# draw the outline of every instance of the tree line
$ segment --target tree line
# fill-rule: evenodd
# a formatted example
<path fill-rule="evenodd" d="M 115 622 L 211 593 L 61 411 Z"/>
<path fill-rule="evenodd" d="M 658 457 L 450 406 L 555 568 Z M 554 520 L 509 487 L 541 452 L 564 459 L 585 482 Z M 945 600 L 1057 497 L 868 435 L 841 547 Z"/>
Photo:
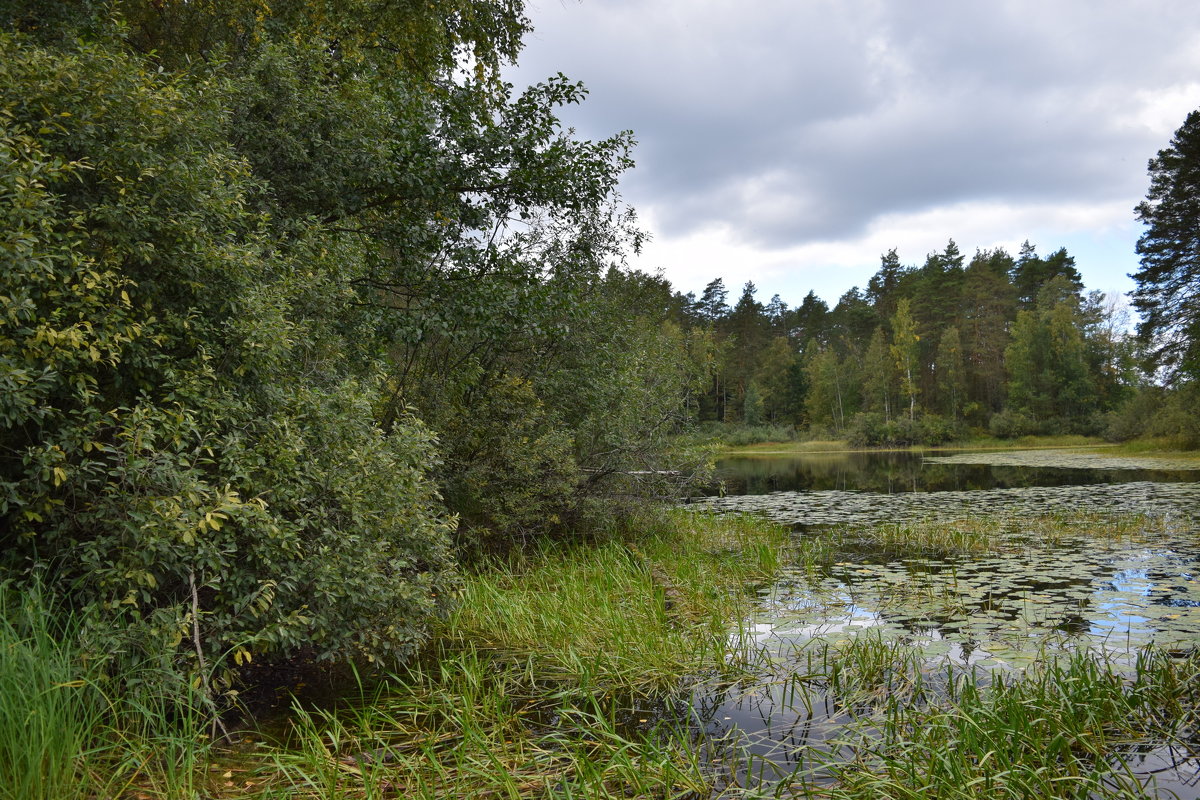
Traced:
<path fill-rule="evenodd" d="M 780 423 L 851 437 L 865 444 L 943 441 L 980 427 L 1005 436 L 1039 433 L 1099 433 L 1107 423 L 1104 415 L 1122 407 L 1145 379 L 1139 368 L 1140 351 L 1122 306 L 1096 291 L 1086 292 L 1073 257 L 1063 248 L 1041 257 L 1027 241 L 1015 257 L 1001 249 L 976 251 L 969 261 L 952 239 L 943 251 L 929 254 L 922 265 L 903 265 L 895 249 L 886 253 L 864 291 L 854 287 L 832 307 L 811 292 L 793 309 L 777 295 L 764 304 L 757 298 L 754 283 L 747 283 L 732 306 L 722 278 L 710 282 L 700 294 L 676 295 L 676 309 L 685 326 L 711 335 L 717 356 L 713 378 L 695 408 L 698 419 L 751 424 Z"/>

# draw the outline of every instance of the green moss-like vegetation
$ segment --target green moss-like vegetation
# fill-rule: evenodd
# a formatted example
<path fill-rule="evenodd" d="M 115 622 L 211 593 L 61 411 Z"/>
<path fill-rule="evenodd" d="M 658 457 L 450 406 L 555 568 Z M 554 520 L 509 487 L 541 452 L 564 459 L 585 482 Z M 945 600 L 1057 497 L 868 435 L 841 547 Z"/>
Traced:
<path fill-rule="evenodd" d="M 968 450 L 1016 450 L 1090 447 L 1095 448 L 1119 447 L 1095 437 L 1069 434 L 1054 436 L 1024 436 L 1013 439 L 1005 439 L 989 436 L 977 436 L 953 441 L 935 446 L 919 445 L 910 445 L 902 447 L 856 447 L 846 440 L 822 440 L 787 442 L 764 442 L 748 445 L 722 447 L 718 454 L 743 456 L 760 455 L 769 456 L 795 454 L 898 451 L 909 452 L 934 452 Z"/>

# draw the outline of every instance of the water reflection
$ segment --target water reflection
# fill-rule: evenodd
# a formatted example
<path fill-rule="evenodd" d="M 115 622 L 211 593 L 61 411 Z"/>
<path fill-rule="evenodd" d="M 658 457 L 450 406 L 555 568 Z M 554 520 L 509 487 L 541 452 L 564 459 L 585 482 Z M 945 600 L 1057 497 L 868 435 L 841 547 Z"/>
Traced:
<path fill-rule="evenodd" d="M 832 686 L 811 679 L 806 658 L 821 648 L 849 646 L 867 634 L 902 661 L 910 655 L 931 684 L 946 668 L 1000 674 L 1029 665 L 1050 650 L 1091 647 L 1131 664 L 1138 648 L 1152 641 L 1170 649 L 1189 650 L 1200 640 L 1200 487 L 1195 470 L 1023 466 L 1009 464 L 929 463 L 915 453 L 846 453 L 785 457 L 728 458 L 718 464 L 727 496 L 696 501 L 713 509 L 759 513 L 796 526 L 799 537 L 817 536 L 827 525 L 999 515 L 1017 520 L 1083 508 L 1148 513 L 1163 521 L 1128 536 L 1107 536 L 1103 522 L 1047 542 L 1019 522 L 1004 532 L 1005 544 L 985 552 L 942 552 L 892 546 L 866 535 L 843 535 L 836 551 L 816 569 L 785 570 L 774 584 L 761 591 L 757 611 L 746 630 L 763 653 L 763 678 L 740 686 L 698 687 L 691 703 L 696 721 L 709 736 L 743 754 L 730 776 L 731 785 L 755 785 L 803 775 L 809 786 L 826 781 L 820 764 L 836 762 L 839 739 L 874 712 L 856 707 Z M 1149 794 L 1199 799 L 1200 767 L 1193 747 L 1169 743 L 1140 744 L 1121 756 Z"/>
<path fill-rule="evenodd" d="M 846 452 L 821 454 L 728 457 L 717 461 L 717 483 L 708 490 L 707 494 L 758 495 L 781 491 L 867 491 L 885 493 L 948 491 L 1119 483 L 1134 481 L 1176 482 L 1195 481 L 1198 474 L 1193 470 L 1129 469 L 1100 469 L 928 462 L 920 452 Z"/>

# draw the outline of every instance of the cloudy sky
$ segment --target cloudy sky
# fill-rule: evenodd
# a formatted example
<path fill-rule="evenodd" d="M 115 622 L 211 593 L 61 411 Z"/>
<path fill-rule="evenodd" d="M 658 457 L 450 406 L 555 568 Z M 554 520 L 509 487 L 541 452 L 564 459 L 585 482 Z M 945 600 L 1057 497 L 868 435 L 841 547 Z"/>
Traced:
<path fill-rule="evenodd" d="M 635 266 L 665 274 L 680 291 L 698 291 L 720 276 L 735 296 L 747 279 L 755 281 L 763 302 L 776 292 L 794 306 L 810 288 L 832 303 L 852 285 L 864 286 L 885 251 L 897 247 L 902 263 L 919 264 L 953 237 L 964 252 L 1001 246 L 1014 253 L 1027 238 L 1045 255 L 1065 245 L 1091 288 L 1125 293 L 1138 262 L 1133 249 L 1141 228 L 1132 215 L 1147 186 L 1146 163 L 1200 103 L 1200 9 L 1193 0 L 987 0 L 529 0 L 527 11 L 534 25 L 518 68 L 507 76 L 519 88 L 559 72 L 588 85 L 589 99 L 561 116 L 583 136 L 594 139 L 628 128 L 638 137 L 637 168 L 623 180 L 622 193 L 655 239 Z"/>

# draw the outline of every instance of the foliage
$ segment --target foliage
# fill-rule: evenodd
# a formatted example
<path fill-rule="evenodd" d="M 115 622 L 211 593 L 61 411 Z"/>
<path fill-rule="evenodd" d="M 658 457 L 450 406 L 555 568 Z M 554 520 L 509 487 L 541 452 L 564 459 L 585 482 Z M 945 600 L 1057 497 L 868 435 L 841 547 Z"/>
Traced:
<path fill-rule="evenodd" d="M 1192 111 L 1167 146 L 1149 162 L 1150 184 L 1146 199 L 1136 207 L 1137 219 L 1147 226 L 1137 245 L 1142 267 L 1132 275 L 1137 285 L 1132 302 L 1142 316 L 1138 331 L 1152 364 L 1165 370 L 1169 377 L 1193 380 L 1200 376 L 1200 215 L 1200 111 Z"/>
<path fill-rule="evenodd" d="M 24 582 L 48 570 L 68 606 L 80 610 L 95 653 L 139 652 L 196 675 L 225 658 L 312 656 L 393 665 L 415 653 L 455 586 L 453 542 L 518 541 L 558 533 L 596 509 L 671 494 L 705 463 L 703 452 L 676 445 L 712 359 L 712 339 L 673 326 L 671 293 L 664 280 L 627 271 L 623 258 L 643 240 L 634 218 L 615 198 L 616 179 L 632 164 L 628 132 L 597 142 L 579 141 L 556 120 L 557 107 L 582 100 L 584 88 L 558 75 L 519 94 L 498 79 L 499 66 L 515 57 L 527 25 L 520 3 L 461 0 L 415 4 L 363 0 L 207 3 L 69 2 L 56 8 L 15 0 L 0 7 L 0 197 L 9 223 L 0 237 L 0 520 L 6 574 Z"/>
<path fill-rule="evenodd" d="M 966 432 L 961 424 L 954 419 L 926 413 L 913 420 L 902 416 L 889 419 L 876 412 L 857 413 L 851 420 L 846 432 L 847 442 L 856 447 L 927 445 L 935 445 L 962 438 Z"/>
<path fill-rule="evenodd" d="M 785 425 L 760 425 L 756 426 L 721 424 L 710 422 L 697 427 L 693 435 L 708 438 L 722 445 L 735 447 L 753 444 L 776 442 L 790 442 L 796 440 L 797 432 L 795 428 Z"/>
<path fill-rule="evenodd" d="M 891 321 L 892 331 L 892 340 L 891 351 L 900 382 L 900 394 L 908 400 L 908 413 L 910 422 L 915 420 L 916 400 L 919 391 L 918 376 L 918 355 L 920 338 L 916 331 L 915 323 L 910 312 L 910 302 L 905 298 L 898 303 L 896 312 Z"/>
<path fill-rule="evenodd" d="M 1006 363 L 1009 373 L 1008 395 L 1010 408 L 1041 420 L 1053 418 L 1083 419 L 1096 408 L 1096 391 L 1088 365 L 1086 347 L 1083 336 L 1079 299 L 1065 279 L 1057 277 L 1044 287 L 1037 309 L 1019 311 L 1012 332 L 1012 338 L 1006 353 Z"/>
<path fill-rule="evenodd" d="M 416 420 L 401 418 L 386 435 L 373 420 L 378 377 L 369 343 L 372 321 L 352 314 L 344 275 L 356 251 L 302 227 L 282 242 L 251 207 L 260 189 L 224 135 L 223 84 L 215 78 L 173 76 L 103 43 L 50 50 L 4 34 L 4 201 L 15 224 L 6 231 L 2 292 L 7 304 L 0 350 L 6 392 L 0 439 L 5 566 L 15 577 L 49 569 L 84 618 L 96 656 L 132 650 L 202 668 L 227 652 L 285 655 L 305 648 L 319 657 L 400 660 L 420 643 L 425 618 L 440 611 L 448 586 L 447 518 L 424 471 L 434 457 L 431 436 Z"/>
<path fill-rule="evenodd" d="M 1013 439 L 1025 436 L 1050 433 L 1049 426 L 1045 421 L 1039 422 L 1021 411 L 1006 409 L 993 415 L 989 421 L 989 431 L 992 435 L 1002 439 Z"/>
<path fill-rule="evenodd" d="M 1200 399 L 1194 386 L 1189 384 L 1171 391 L 1153 385 L 1141 387 L 1120 407 L 1105 417 L 1104 437 L 1112 441 L 1123 442 L 1138 438 L 1149 437 L 1163 440 L 1163 444 L 1172 449 L 1192 450 L 1200 447 L 1200 423 L 1195 412 Z"/>
<path fill-rule="evenodd" d="M 1072 256 L 1061 248 L 1042 258 L 1027 241 L 1016 259 L 1003 250 L 978 250 L 969 261 L 952 239 L 943 251 L 928 254 L 923 267 L 903 265 L 894 248 L 882 257 L 879 271 L 868 281 L 866 291 L 848 290 L 832 310 L 811 292 L 792 310 L 778 295 L 767 308 L 756 303 L 749 283 L 734 310 L 724 304 L 724 282 L 718 278 L 706 288 L 707 301 L 697 302 L 693 295 L 676 295 L 677 314 L 688 324 L 711 333 L 715 346 L 714 380 L 698 401 L 699 420 L 744 420 L 749 375 L 761 393 L 767 418 L 840 435 L 858 411 L 880 413 L 887 424 L 905 405 L 911 429 L 902 434 L 867 434 L 859 423 L 856 438 L 874 441 L 920 439 L 913 426 L 922 414 L 938 414 L 982 428 L 999 412 L 1013 412 L 997 419 L 998 430 L 1008 430 L 1015 414 L 1035 422 L 1018 428 L 1094 432 L 1104 427 L 1103 415 L 1117 408 L 1144 376 L 1137 369 L 1137 348 L 1122 303 L 1097 291 L 1082 295 L 1083 283 Z"/>

